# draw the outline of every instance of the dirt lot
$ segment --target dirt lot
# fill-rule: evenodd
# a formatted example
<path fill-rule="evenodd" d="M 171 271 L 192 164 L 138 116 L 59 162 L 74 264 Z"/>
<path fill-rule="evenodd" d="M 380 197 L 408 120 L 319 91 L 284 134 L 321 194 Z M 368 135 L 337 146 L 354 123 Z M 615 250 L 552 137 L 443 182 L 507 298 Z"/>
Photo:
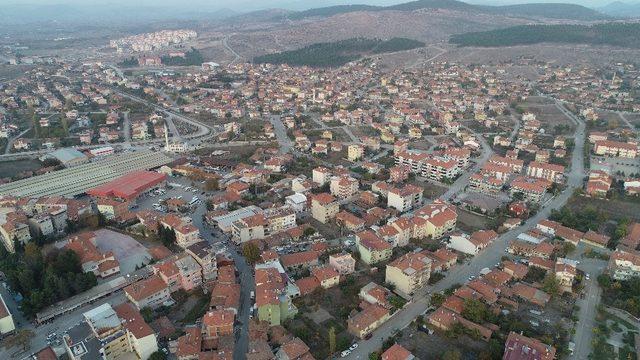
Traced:
<path fill-rule="evenodd" d="M 424 182 L 416 179 L 410 182 L 424 189 L 424 197 L 431 200 L 435 199 L 445 193 L 448 189 L 447 187 L 438 185 L 428 182 Z"/>
<path fill-rule="evenodd" d="M 488 219 L 485 217 L 477 215 L 460 208 L 457 209 L 458 216 L 457 227 L 463 231 L 470 233 L 478 230 L 487 228 Z"/>
<path fill-rule="evenodd" d="M 40 169 L 42 166 L 40 162 L 36 160 L 17 160 L 15 161 L 0 162 L 0 178 L 10 178 L 22 172 L 29 171 L 34 171 Z"/>
<path fill-rule="evenodd" d="M 564 125 L 568 126 L 573 130 L 575 125 L 553 104 L 549 103 L 549 101 L 543 98 L 535 97 L 530 97 L 524 102 L 518 104 L 518 108 L 526 112 L 530 112 L 535 114 L 538 120 L 542 123 L 541 128 L 546 129 L 548 133 L 553 134 L 555 125 Z"/>
<path fill-rule="evenodd" d="M 440 360 L 443 353 L 448 350 L 455 349 L 459 350 L 464 359 L 476 359 L 478 354 L 487 349 L 487 344 L 481 341 L 474 340 L 466 336 L 458 338 L 449 338 L 440 332 L 436 332 L 431 335 L 421 331 L 417 331 L 415 325 L 411 325 L 402 331 L 402 335 L 398 341 L 401 345 L 414 354 L 417 359 L 428 360 Z"/>

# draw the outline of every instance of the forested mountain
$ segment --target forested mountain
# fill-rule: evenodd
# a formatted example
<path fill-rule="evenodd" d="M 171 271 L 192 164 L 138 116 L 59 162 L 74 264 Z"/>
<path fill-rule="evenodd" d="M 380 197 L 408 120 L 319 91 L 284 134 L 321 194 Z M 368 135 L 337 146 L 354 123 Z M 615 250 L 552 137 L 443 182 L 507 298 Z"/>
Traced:
<path fill-rule="evenodd" d="M 254 62 L 258 63 L 287 64 L 297 66 L 328 67 L 335 66 L 340 66 L 351 61 L 359 59 L 364 55 L 369 54 L 376 54 L 413 49 L 425 46 L 425 44 L 419 41 L 403 38 L 394 38 L 386 41 L 378 39 L 354 38 L 335 42 L 313 44 L 300 49 L 259 56 L 254 58 Z"/>
<path fill-rule="evenodd" d="M 528 25 L 511 27 L 489 31 L 468 33 L 451 36 L 450 43 L 462 46 L 499 47 L 518 45 L 525 45 L 548 42 L 553 43 L 587 44 L 596 45 L 608 45 L 633 48 L 640 48 L 640 23 L 605 23 L 590 26 L 582 25 Z"/>
<path fill-rule="evenodd" d="M 289 15 L 290 19 L 300 19 L 310 17 L 326 17 L 346 13 L 360 11 L 387 11 L 391 10 L 402 11 L 413 11 L 423 9 L 439 9 L 458 10 L 489 14 L 504 15 L 510 15 L 530 18 L 533 17 L 541 17 L 557 19 L 566 19 L 586 21 L 608 19 L 608 16 L 583 6 L 574 4 L 552 3 L 538 3 L 502 6 L 490 6 L 474 5 L 455 0 L 419 0 L 390 6 L 351 5 L 326 7 L 297 12 Z"/>

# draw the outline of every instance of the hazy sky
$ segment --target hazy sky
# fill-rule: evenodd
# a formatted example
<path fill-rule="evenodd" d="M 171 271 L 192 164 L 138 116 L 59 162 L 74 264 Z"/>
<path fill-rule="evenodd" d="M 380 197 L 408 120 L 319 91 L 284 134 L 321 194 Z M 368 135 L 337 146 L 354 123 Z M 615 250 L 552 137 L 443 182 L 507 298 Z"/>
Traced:
<path fill-rule="evenodd" d="M 183 6 L 187 4 L 191 7 L 198 6 L 204 6 L 208 8 L 230 8 L 236 10 L 241 10 L 245 7 L 249 7 L 253 9 L 260 8 L 268 8 L 284 6 L 309 5 L 311 7 L 320 7 L 328 5 L 343 4 L 374 4 L 378 5 L 389 4 L 394 4 L 411 1 L 412 0 L 317 0 L 313 1 L 307 0 L 185 0 L 137 0 L 133 1 L 129 0 L 0 0 L 0 4 L 23 4 L 46 5 L 64 4 L 73 5 L 119 5 L 166 6 L 170 7 L 175 6 Z M 466 2 L 480 4 L 505 4 L 541 2 L 549 3 L 558 2 L 574 3 L 586 6 L 599 6 L 607 4 L 615 0 L 540 0 L 466 0 Z M 634 2 L 638 0 L 624 0 L 622 1 Z"/>

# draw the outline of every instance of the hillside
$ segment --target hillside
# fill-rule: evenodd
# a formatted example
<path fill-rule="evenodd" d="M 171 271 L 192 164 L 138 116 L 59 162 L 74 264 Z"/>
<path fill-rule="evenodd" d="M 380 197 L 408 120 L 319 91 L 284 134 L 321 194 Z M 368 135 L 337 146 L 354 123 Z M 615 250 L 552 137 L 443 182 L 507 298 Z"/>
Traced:
<path fill-rule="evenodd" d="M 607 45 L 631 48 L 640 48 L 640 23 L 606 23 L 591 26 L 579 25 L 526 25 L 488 31 L 452 35 L 449 42 L 461 46 L 498 47 L 544 43 L 586 44 L 595 45 Z"/>
<path fill-rule="evenodd" d="M 386 41 L 378 39 L 353 38 L 350 39 L 327 43 L 321 43 L 310 45 L 300 49 L 265 55 L 255 57 L 254 62 L 258 63 L 287 64 L 295 66 L 330 67 L 343 65 L 351 61 L 357 60 L 368 54 L 376 54 L 407 50 L 423 47 L 425 44 L 419 41 L 403 38 L 394 38 Z"/>
<path fill-rule="evenodd" d="M 631 18 L 632 17 L 640 17 L 640 2 L 624 2 L 616 1 L 599 8 L 597 10 L 603 13 L 611 16 Z"/>
<path fill-rule="evenodd" d="M 414 11 L 424 9 L 434 9 L 453 10 L 500 15 L 509 15 L 530 18 L 534 18 L 541 17 L 555 19 L 563 19 L 583 21 L 591 21 L 608 19 L 609 17 L 599 12 L 580 5 L 557 3 L 535 3 L 529 4 L 498 6 L 488 6 L 474 5 L 455 0 L 419 0 L 390 6 L 349 5 L 347 6 L 334 6 L 307 10 L 294 13 L 288 16 L 291 19 L 301 19 L 311 17 L 326 17 L 341 14 L 359 11 Z"/>

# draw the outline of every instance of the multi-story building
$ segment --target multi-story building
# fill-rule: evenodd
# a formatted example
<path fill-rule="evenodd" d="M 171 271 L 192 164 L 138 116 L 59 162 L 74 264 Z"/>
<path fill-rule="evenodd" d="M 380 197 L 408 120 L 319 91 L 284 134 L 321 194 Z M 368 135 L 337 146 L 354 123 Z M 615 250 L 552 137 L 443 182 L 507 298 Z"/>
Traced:
<path fill-rule="evenodd" d="M 331 178 L 330 185 L 330 191 L 332 195 L 340 199 L 347 199 L 354 196 L 358 193 L 359 185 L 358 180 L 352 177 L 348 176 L 336 176 Z"/>
<path fill-rule="evenodd" d="M 442 181 L 447 179 L 452 180 L 460 173 L 460 169 L 457 161 L 453 160 L 427 159 L 424 164 L 421 175 L 426 178 L 438 181 Z"/>
<path fill-rule="evenodd" d="M 105 278 L 120 272 L 119 262 L 115 258 L 114 254 L 110 251 L 101 253 L 95 245 L 96 237 L 94 232 L 83 232 L 70 237 L 67 243 L 66 248 L 75 252 L 79 257 L 82 268 L 84 272 L 91 272 L 98 277 Z"/>
<path fill-rule="evenodd" d="M 202 284 L 202 269 L 193 257 L 186 253 L 182 253 L 181 255 L 176 255 L 164 260 L 161 262 L 153 265 L 154 274 L 158 275 L 167 285 L 171 293 L 175 292 L 179 290 L 190 291 L 194 289 Z"/>
<path fill-rule="evenodd" d="M 626 280 L 630 278 L 640 276 L 640 253 L 634 250 L 628 249 L 618 249 L 611 255 L 608 266 L 608 269 L 614 279 L 619 280 Z"/>
<path fill-rule="evenodd" d="M 565 168 L 561 165 L 545 163 L 535 162 L 536 161 L 528 163 L 526 175 L 533 178 L 544 179 L 551 182 L 562 182 Z"/>
<path fill-rule="evenodd" d="M 349 161 L 357 161 L 363 157 L 364 155 L 364 146 L 363 146 L 359 144 L 352 144 L 348 146 L 347 156 Z"/>
<path fill-rule="evenodd" d="M 265 227 L 267 223 L 263 214 L 257 214 L 237 220 L 232 223 L 232 230 L 233 238 L 236 243 L 242 243 L 257 239 L 263 239 L 265 236 Z"/>
<path fill-rule="evenodd" d="M 217 263 L 215 250 L 209 242 L 205 241 L 201 241 L 187 247 L 185 250 L 199 265 L 201 269 L 203 282 L 215 279 L 217 276 Z"/>
<path fill-rule="evenodd" d="M 370 230 L 366 230 L 356 234 L 356 243 L 360 254 L 361 260 L 368 264 L 374 264 L 389 259 L 392 254 L 392 245 L 382 239 Z"/>
<path fill-rule="evenodd" d="M 362 311 L 347 320 L 348 330 L 351 334 L 359 338 L 364 338 L 390 318 L 390 313 L 388 309 L 378 305 L 373 304 L 368 306 Z"/>
<path fill-rule="evenodd" d="M 71 360 L 85 360 L 96 359 L 113 360 L 130 357 L 140 359 L 147 359 L 158 350 L 157 340 L 154 332 L 141 315 L 131 304 L 124 303 L 114 307 L 107 303 L 83 313 L 84 321 L 68 330 L 63 337 L 64 346 L 68 355 Z"/>
<path fill-rule="evenodd" d="M 454 206 L 446 203 L 441 200 L 435 200 L 435 201 L 419 209 L 414 213 L 415 217 L 425 220 L 427 222 L 421 222 L 414 231 L 417 238 L 429 237 L 437 239 L 454 230 L 457 222 L 457 214 Z"/>
<path fill-rule="evenodd" d="M 265 235 L 267 236 L 281 232 L 296 227 L 296 213 L 293 208 L 287 206 L 283 206 L 284 207 L 266 209 L 263 213 L 266 222 Z"/>
<path fill-rule="evenodd" d="M 427 284 L 431 273 L 431 259 L 424 254 L 419 252 L 415 252 L 406 254 L 390 263 L 386 267 L 385 282 L 395 285 L 395 289 L 405 294 L 410 295 L 423 286 Z"/>
<path fill-rule="evenodd" d="M 164 304 L 172 302 L 168 285 L 163 281 L 161 277 L 157 275 L 153 275 L 148 278 L 129 285 L 124 288 L 125 295 L 139 310 L 145 307 L 156 308 Z"/>
<path fill-rule="evenodd" d="M 617 157 L 630 158 L 632 159 L 637 157 L 638 153 L 638 145 L 633 143 L 627 143 L 615 141 L 605 140 L 599 140 L 595 141 L 594 150 L 593 150 L 596 155 L 604 156 Z"/>
<path fill-rule="evenodd" d="M 333 254 L 329 256 L 329 265 L 333 267 L 339 274 L 343 275 L 347 275 L 352 273 L 355 271 L 355 267 L 356 261 L 350 254 L 346 253 L 344 254 Z"/>
<path fill-rule="evenodd" d="M 203 316 L 202 323 L 202 333 L 203 339 L 214 339 L 223 336 L 228 336 L 233 334 L 235 314 L 232 310 L 214 310 L 213 311 L 209 311 Z"/>
<path fill-rule="evenodd" d="M 503 357 L 503 360 L 528 360 L 532 359 L 541 360 L 552 360 L 555 358 L 556 350 L 554 347 L 547 345 L 536 339 L 527 337 L 512 331 L 509 334 L 505 343 L 505 349 Z"/>
<path fill-rule="evenodd" d="M 410 210 L 422 203 L 423 189 L 415 185 L 407 184 L 400 188 L 393 188 L 389 190 L 387 199 L 387 203 L 388 207 L 394 208 L 401 212 L 405 212 Z"/>
<path fill-rule="evenodd" d="M 326 193 L 322 193 L 316 195 L 312 197 L 311 209 L 312 217 L 322 223 L 327 223 L 334 218 L 338 214 L 339 210 L 339 204 L 331 194 Z"/>
<path fill-rule="evenodd" d="M 312 181 L 318 184 L 323 185 L 329 181 L 332 175 L 332 174 L 331 170 L 325 167 L 319 167 L 312 170 Z"/>

